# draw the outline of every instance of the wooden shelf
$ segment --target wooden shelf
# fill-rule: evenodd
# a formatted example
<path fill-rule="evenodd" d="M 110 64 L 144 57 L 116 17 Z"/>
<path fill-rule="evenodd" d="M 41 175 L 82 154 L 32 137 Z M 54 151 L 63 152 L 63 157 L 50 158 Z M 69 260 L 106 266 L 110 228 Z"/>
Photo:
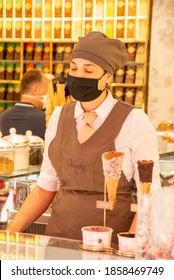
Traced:
<path fill-rule="evenodd" d="M 107 0 L 61 0 L 61 7 L 58 0 L 38 0 L 37 4 L 40 3 L 40 7 L 35 5 L 37 0 L 21 0 L 18 4 L 14 1 L 10 1 L 11 4 L 4 6 L 1 12 L 2 16 L 0 19 L 0 43 L 20 43 L 20 60 L 14 60 L 4 58 L 0 59 L 0 63 L 20 63 L 21 72 L 20 76 L 20 80 L 0 80 L 0 84 L 19 84 L 24 72 L 32 65 L 35 67 L 45 67 L 42 71 L 52 73 L 56 76 L 62 74 L 56 72 L 56 66 L 62 64 L 63 73 L 70 61 L 55 59 L 55 45 L 69 44 L 73 44 L 78 41 L 78 37 L 86 35 L 89 31 L 98 30 L 106 34 L 112 38 L 118 38 L 127 45 L 130 44 L 144 44 L 144 57 L 143 62 L 129 61 L 124 67 L 143 67 L 143 82 L 139 84 L 137 83 L 116 83 L 114 79 L 111 88 L 118 87 L 122 87 L 125 96 L 127 89 L 135 88 L 138 92 L 140 88 L 143 93 L 143 98 L 141 97 L 142 108 L 147 112 L 147 80 L 149 43 L 150 37 L 149 33 L 150 25 L 151 8 L 152 0 L 127 0 L 123 1 Z M 31 43 L 48 43 L 50 48 L 48 60 L 43 60 L 25 59 L 26 44 Z M 25 9 L 31 5 L 31 9 Z M 119 5 L 122 1 L 123 6 Z M 18 12 L 21 7 L 21 13 Z M 12 12 L 10 13 L 10 8 Z"/>

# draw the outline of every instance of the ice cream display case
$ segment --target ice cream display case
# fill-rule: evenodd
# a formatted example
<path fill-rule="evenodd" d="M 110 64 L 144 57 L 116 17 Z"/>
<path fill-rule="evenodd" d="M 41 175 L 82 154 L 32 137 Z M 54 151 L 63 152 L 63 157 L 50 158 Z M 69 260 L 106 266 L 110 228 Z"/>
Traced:
<path fill-rule="evenodd" d="M 66 239 L 47 236 L 22 233 L 16 233 L 12 232 L 0 231 L 0 259 L 3 260 L 55 260 L 106 260 L 129 259 L 126 257 L 122 257 L 114 254 L 110 252 L 93 252 L 84 250 L 80 248 L 80 240 Z"/>

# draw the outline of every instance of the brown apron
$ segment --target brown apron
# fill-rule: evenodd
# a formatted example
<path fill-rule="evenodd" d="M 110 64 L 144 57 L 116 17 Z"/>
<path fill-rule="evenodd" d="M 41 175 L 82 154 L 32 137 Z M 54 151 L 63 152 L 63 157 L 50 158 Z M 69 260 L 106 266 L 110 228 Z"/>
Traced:
<path fill-rule="evenodd" d="M 82 239 L 81 227 L 91 225 L 103 225 L 103 209 L 96 209 L 96 200 L 104 200 L 104 180 L 101 157 L 104 152 L 115 150 L 114 141 L 118 134 L 125 120 L 133 107 L 120 101 L 118 101 L 105 121 L 95 133 L 85 142 L 80 144 L 77 139 L 76 122 L 74 116 L 74 111 L 75 103 L 66 104 L 63 108 L 61 113 L 55 138 L 50 144 L 48 152 L 51 163 L 56 171 L 61 183 L 60 191 L 57 192 L 52 204 L 52 213 L 46 230 L 46 234 L 52 236 L 56 236 L 75 239 Z M 117 191 L 117 201 L 113 210 L 107 210 L 106 225 L 114 229 L 112 241 L 117 244 L 117 232 L 128 231 L 133 218 L 133 213 L 130 212 L 130 205 L 132 201 L 131 191 L 134 184 L 132 179 L 129 183 L 122 172 Z"/>

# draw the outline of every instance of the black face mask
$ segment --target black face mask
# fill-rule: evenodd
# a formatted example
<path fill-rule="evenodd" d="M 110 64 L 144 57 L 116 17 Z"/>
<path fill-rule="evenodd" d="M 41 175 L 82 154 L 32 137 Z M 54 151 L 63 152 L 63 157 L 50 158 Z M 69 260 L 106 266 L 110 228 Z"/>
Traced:
<path fill-rule="evenodd" d="M 66 86 L 70 92 L 70 93 L 74 99 L 79 101 L 82 102 L 88 102 L 98 98 L 105 89 L 105 88 L 102 90 L 98 90 L 98 82 L 107 72 L 106 70 L 105 73 L 98 79 L 86 78 L 76 77 L 69 75 L 67 77 Z"/>

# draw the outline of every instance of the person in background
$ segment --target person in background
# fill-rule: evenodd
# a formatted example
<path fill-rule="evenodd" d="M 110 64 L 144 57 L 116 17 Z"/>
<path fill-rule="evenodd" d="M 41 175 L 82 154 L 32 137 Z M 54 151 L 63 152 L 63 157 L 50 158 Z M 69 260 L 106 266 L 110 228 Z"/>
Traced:
<path fill-rule="evenodd" d="M 130 209 L 132 195 L 131 194 L 132 189 L 136 184 L 138 191 L 140 185 L 137 164 L 138 160 L 153 160 L 154 164 L 151 191 L 161 187 L 159 173 L 159 159 L 157 142 L 155 130 L 144 111 L 126 103 L 116 100 L 107 89 L 107 84 L 110 83 L 115 72 L 127 62 L 127 54 L 125 46 L 120 40 L 111 38 L 100 32 L 94 31 L 89 33 L 84 37 L 80 37 L 78 43 L 72 52 L 69 74 L 67 78 L 66 84 L 72 96 L 77 101 L 56 108 L 51 116 L 46 132 L 44 158 L 36 186 L 24 202 L 21 208 L 7 228 L 12 231 L 23 231 L 33 222 L 52 204 L 52 211 L 46 231 L 46 235 L 77 239 L 82 239 L 81 227 L 103 225 L 103 209 L 96 209 L 96 200 L 103 200 L 104 194 L 104 177 L 102 167 L 102 153 L 109 151 L 115 151 L 124 153 L 122 172 L 117 191 L 117 200 L 113 210 L 107 210 L 106 225 L 113 228 L 113 243 L 117 243 L 117 232 L 134 231 L 134 215 Z M 86 140 L 82 139 L 84 136 L 81 129 L 84 125 L 84 115 L 91 112 L 97 116 L 92 124 L 93 134 Z"/>
<path fill-rule="evenodd" d="M 14 127 L 18 134 L 22 134 L 24 135 L 27 130 L 31 130 L 33 135 L 36 135 L 44 139 L 45 131 L 46 127 L 45 114 L 46 101 L 48 86 L 48 79 L 40 70 L 36 69 L 31 69 L 26 72 L 23 76 L 21 83 L 21 101 L 16 103 L 13 107 L 4 111 L 0 116 L 0 130 L 3 136 L 9 135 L 9 128 Z"/>

